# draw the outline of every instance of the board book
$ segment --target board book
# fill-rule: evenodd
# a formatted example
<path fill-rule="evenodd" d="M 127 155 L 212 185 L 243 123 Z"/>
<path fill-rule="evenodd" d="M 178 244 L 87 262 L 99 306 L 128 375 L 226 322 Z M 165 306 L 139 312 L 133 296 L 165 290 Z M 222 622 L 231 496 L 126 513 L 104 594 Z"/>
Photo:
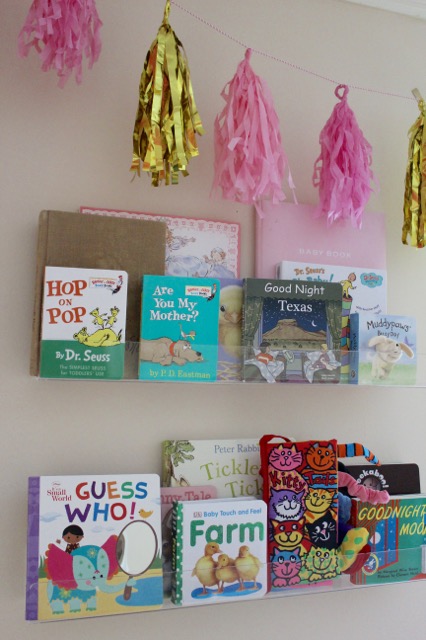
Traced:
<path fill-rule="evenodd" d="M 80 207 L 80 213 L 140 220 L 164 222 L 167 226 L 165 266 L 165 274 L 170 275 L 190 277 L 207 277 L 230 278 L 239 276 L 240 262 L 240 227 L 239 223 L 215 220 L 120 210 L 85 207 Z"/>
<path fill-rule="evenodd" d="M 119 379 L 123 378 L 124 364 L 127 295 L 127 273 L 123 271 L 84 269 L 46 266 L 44 279 L 41 339 L 40 377 L 52 378 L 70 378 Z"/>
<path fill-rule="evenodd" d="M 220 280 L 209 278 L 191 278 L 172 276 L 144 276 L 142 286 L 142 315 L 139 357 L 139 378 L 145 380 L 154 380 L 164 382 L 208 382 L 215 381 L 217 377 Z"/>
<path fill-rule="evenodd" d="M 267 538 L 266 515 L 266 504 L 261 500 L 216 500 L 183 502 L 175 501 L 173 509 L 173 561 L 172 602 L 178 605 L 190 605 L 219 603 L 257 598 L 265 595 L 267 587 L 267 572 L 266 549 Z"/>
<path fill-rule="evenodd" d="M 243 330 L 243 380 L 247 382 L 296 382 L 313 383 L 320 382 L 335 383 L 340 381 L 342 318 L 342 286 L 338 283 L 259 279 L 247 278 L 244 283 Z"/>
<path fill-rule="evenodd" d="M 337 488 L 337 444 L 336 440 L 295 442 L 281 437 L 266 435 L 260 440 L 263 483 L 263 499 L 268 506 L 268 537 L 269 589 L 273 591 L 319 584 L 325 580 L 331 580 L 339 574 L 337 511 L 338 507 Z"/>
<path fill-rule="evenodd" d="M 164 274 L 166 227 L 165 223 L 148 221 L 85 215 L 75 212 L 51 211 L 41 211 L 39 216 L 37 250 L 35 274 L 35 292 L 30 367 L 30 374 L 34 376 L 39 375 L 43 280 L 46 266 L 98 269 L 124 270 L 128 275 L 128 291 L 126 321 L 126 338 L 128 342 L 125 358 L 125 377 L 137 378 L 138 365 L 137 350 L 140 332 L 141 290 L 140 285 L 142 274 Z"/>
<path fill-rule="evenodd" d="M 387 490 L 390 495 L 407 494 L 419 494 L 421 491 L 419 467 L 416 463 L 384 463 L 379 466 L 371 465 L 355 465 L 347 464 L 345 470 L 360 484 L 376 490 Z"/>
<path fill-rule="evenodd" d="M 162 442 L 162 486 L 176 486 L 211 485 L 216 488 L 218 498 L 230 498 L 253 497 L 260 498 L 262 494 L 262 485 L 260 473 L 260 453 L 259 440 L 255 438 L 244 438 L 237 440 L 227 439 L 205 440 L 167 440 Z"/>
<path fill-rule="evenodd" d="M 242 363 L 242 327 L 243 283 L 243 279 L 220 279 L 219 335 L 218 366 L 217 379 L 223 382 L 230 382 L 241 381 Z"/>
<path fill-rule="evenodd" d="M 160 476 L 153 474 L 120 475 L 42 476 L 29 478 L 28 491 L 28 514 L 26 620 L 56 620 L 135 612 L 159 608 L 163 601 L 161 547 Z"/>
<path fill-rule="evenodd" d="M 413 317 L 383 314 L 374 314 L 356 313 L 350 315 L 350 371 L 349 382 L 353 384 L 396 385 L 412 385 L 416 384 L 417 370 L 416 321 Z"/>
<path fill-rule="evenodd" d="M 355 527 L 365 527 L 369 533 L 369 544 L 371 548 L 371 554 L 361 570 L 351 575 L 351 580 L 354 584 L 363 585 L 379 584 L 408 581 L 426 577 L 426 495 L 416 494 L 412 495 L 392 496 L 390 501 L 385 505 L 373 505 L 353 499 L 352 514 L 352 520 Z"/>
<path fill-rule="evenodd" d="M 163 573 L 163 582 L 164 594 L 168 597 L 171 593 L 172 571 L 172 524 L 173 502 L 177 500 L 182 502 L 192 500 L 204 500 L 215 499 L 218 495 L 215 487 L 211 485 L 204 486 L 182 487 L 161 487 L 161 509 L 162 531 L 162 551 Z"/>

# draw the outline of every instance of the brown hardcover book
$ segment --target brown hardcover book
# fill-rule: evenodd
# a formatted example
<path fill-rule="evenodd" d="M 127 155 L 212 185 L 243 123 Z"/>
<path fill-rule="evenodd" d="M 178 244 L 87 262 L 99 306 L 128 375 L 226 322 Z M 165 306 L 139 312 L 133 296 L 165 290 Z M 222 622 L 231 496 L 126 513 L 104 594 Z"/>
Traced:
<path fill-rule="evenodd" d="M 162 222 L 98 216 L 88 216 L 81 213 L 44 210 L 40 213 L 39 220 L 33 325 L 30 366 L 30 375 L 39 375 L 42 291 L 45 266 L 72 267 L 100 269 L 122 269 L 128 273 L 128 294 L 126 332 L 126 341 L 138 343 L 140 331 L 141 301 L 141 279 L 144 274 L 164 275 L 165 265 L 166 224 Z"/>

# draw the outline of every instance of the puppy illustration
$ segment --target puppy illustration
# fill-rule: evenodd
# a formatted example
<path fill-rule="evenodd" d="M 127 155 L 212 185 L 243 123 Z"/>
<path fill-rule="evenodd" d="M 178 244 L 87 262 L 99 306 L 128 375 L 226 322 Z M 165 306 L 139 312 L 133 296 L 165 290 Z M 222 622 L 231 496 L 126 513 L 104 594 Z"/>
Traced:
<path fill-rule="evenodd" d="M 369 347 L 375 347 L 376 352 L 374 355 L 372 362 L 372 379 L 386 379 L 389 375 L 396 362 L 398 362 L 404 353 L 410 358 L 414 358 L 414 353 L 410 347 L 404 343 L 394 341 L 394 340 L 382 335 L 371 338 L 368 344 Z"/>

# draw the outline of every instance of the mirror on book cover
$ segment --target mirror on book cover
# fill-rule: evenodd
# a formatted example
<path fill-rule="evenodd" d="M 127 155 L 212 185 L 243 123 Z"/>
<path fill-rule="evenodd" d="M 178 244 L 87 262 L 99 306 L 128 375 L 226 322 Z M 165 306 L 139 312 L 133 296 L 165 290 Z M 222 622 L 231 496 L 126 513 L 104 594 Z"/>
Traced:
<path fill-rule="evenodd" d="M 140 575 L 148 570 L 156 558 L 158 547 L 158 541 L 157 536 L 152 526 L 148 523 L 144 521 L 135 521 L 128 524 L 121 532 L 118 538 L 116 547 L 117 561 L 122 571 L 131 577 Z M 132 586 L 129 581 L 125 588 L 123 596 L 126 601 L 130 598 L 132 590 Z"/>

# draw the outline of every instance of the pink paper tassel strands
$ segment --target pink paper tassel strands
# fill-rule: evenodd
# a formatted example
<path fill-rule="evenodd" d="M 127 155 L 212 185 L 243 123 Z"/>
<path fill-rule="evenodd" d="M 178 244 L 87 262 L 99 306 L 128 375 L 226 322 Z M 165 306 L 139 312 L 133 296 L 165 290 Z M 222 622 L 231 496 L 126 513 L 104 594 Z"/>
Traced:
<path fill-rule="evenodd" d="M 247 49 L 244 60 L 239 64 L 235 75 L 225 87 L 221 94 L 226 104 L 220 115 L 216 117 L 214 127 L 215 161 L 215 172 L 212 191 L 216 192 L 220 187 L 223 198 L 248 204 L 252 204 L 261 199 L 269 197 L 275 204 L 286 199 L 282 187 L 287 161 L 282 145 L 278 119 L 269 90 L 265 84 L 253 71 L 250 65 L 251 50 Z M 289 185 L 294 188 L 290 176 Z"/>
<path fill-rule="evenodd" d="M 348 87 L 344 85 L 339 85 L 334 92 L 339 101 L 335 106 L 329 119 L 320 134 L 320 139 L 321 152 L 314 165 L 313 184 L 319 188 L 319 205 L 316 211 L 316 215 L 326 217 L 328 225 L 340 220 L 350 220 L 353 227 L 361 229 L 364 210 L 372 191 L 371 182 L 374 178 L 371 168 L 372 158 L 372 147 L 364 137 L 358 125 L 354 114 L 347 102 Z"/>
<path fill-rule="evenodd" d="M 29 10 L 25 23 L 20 32 L 18 39 L 18 50 L 21 57 L 26 57 L 33 46 L 36 50 L 42 62 L 42 70 L 47 71 L 51 69 L 55 69 L 59 78 L 59 86 L 63 87 L 70 75 L 74 72 L 77 83 L 82 83 L 82 68 L 83 56 L 87 57 L 89 69 L 97 61 L 101 50 L 100 30 L 102 23 L 99 18 L 94 0 L 34 0 Z"/>

